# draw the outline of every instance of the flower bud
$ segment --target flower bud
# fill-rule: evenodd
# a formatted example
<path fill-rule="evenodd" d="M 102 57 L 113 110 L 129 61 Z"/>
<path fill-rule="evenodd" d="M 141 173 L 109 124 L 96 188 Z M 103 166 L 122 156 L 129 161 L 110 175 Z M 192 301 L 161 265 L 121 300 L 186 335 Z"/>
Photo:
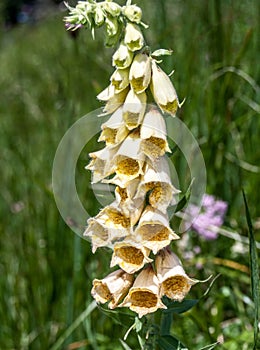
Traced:
<path fill-rule="evenodd" d="M 122 10 L 123 14 L 127 17 L 129 21 L 137 23 L 137 24 L 141 22 L 142 15 L 142 11 L 141 8 L 135 5 L 126 5 L 128 6 L 124 6 Z"/>
<path fill-rule="evenodd" d="M 112 37 L 116 35 L 118 31 L 118 27 L 119 29 L 117 18 L 111 17 L 106 17 L 105 21 L 106 23 L 106 32 L 108 36 L 108 37 Z"/>
<path fill-rule="evenodd" d="M 132 88 L 137 94 L 145 91 L 149 85 L 151 77 L 151 61 L 150 57 L 145 54 L 137 54 L 134 58 L 133 62 L 130 69 L 129 77 L 130 83 Z"/>
<path fill-rule="evenodd" d="M 116 17 L 120 15 L 121 11 L 121 7 L 117 3 L 110 1 L 106 1 L 102 3 L 103 9 L 109 14 L 114 17 Z"/>
<path fill-rule="evenodd" d="M 166 249 L 161 250 L 157 256 L 155 261 L 157 276 L 161 285 L 161 295 L 165 295 L 169 298 L 181 302 L 189 291 L 192 285 L 200 281 L 189 278 L 186 274 L 178 257 L 172 252 L 168 248 L 164 248 Z"/>
<path fill-rule="evenodd" d="M 178 107 L 180 106 L 176 92 L 174 88 L 170 79 L 166 73 L 162 71 L 160 67 L 156 64 L 154 60 L 152 60 L 152 75 L 150 87 L 155 100 L 158 105 L 163 112 L 167 112 L 173 116 L 175 115 Z"/>
<path fill-rule="evenodd" d="M 122 269 L 128 273 L 132 274 L 139 270 L 147 263 L 153 261 L 149 257 L 150 250 L 144 247 L 139 243 L 130 237 L 131 238 L 127 238 L 123 241 L 115 243 L 114 248 L 114 252 L 112 256 L 111 263 L 110 267 L 117 265 Z"/>
<path fill-rule="evenodd" d="M 96 302 L 103 303 L 110 301 L 109 305 L 108 305 L 111 310 L 118 306 L 118 303 L 122 300 L 129 290 L 129 289 L 133 283 L 134 277 L 120 269 L 111 273 L 107 276 L 101 280 L 95 278 L 93 282 L 93 287 L 91 293 Z"/>
<path fill-rule="evenodd" d="M 129 307 L 133 311 L 137 313 L 140 318 L 148 313 L 152 313 L 156 311 L 160 308 L 165 309 L 167 308 L 160 299 L 159 290 L 159 283 L 151 265 L 141 271 L 135 280 L 134 284 L 130 289 L 128 294 L 124 300 L 118 307 Z"/>
<path fill-rule="evenodd" d="M 105 15 L 100 5 L 99 7 L 98 4 L 97 4 L 94 11 L 94 21 L 97 26 L 102 26 L 105 20 Z"/>
<path fill-rule="evenodd" d="M 125 32 L 125 36 L 124 41 L 128 49 L 133 52 L 141 49 L 144 45 L 144 39 L 141 31 L 138 26 L 138 25 L 128 22 L 126 26 Z"/>
<path fill-rule="evenodd" d="M 119 47 L 112 57 L 112 62 L 113 66 L 115 66 L 120 69 L 124 69 L 130 66 L 132 62 L 133 56 L 133 54 L 128 48 L 125 44 L 121 43 Z"/>

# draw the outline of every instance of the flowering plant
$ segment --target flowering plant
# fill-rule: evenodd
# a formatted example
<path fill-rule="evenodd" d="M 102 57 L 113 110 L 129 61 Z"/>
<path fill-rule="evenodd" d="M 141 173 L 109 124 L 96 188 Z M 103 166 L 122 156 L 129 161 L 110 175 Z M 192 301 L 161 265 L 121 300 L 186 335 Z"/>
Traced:
<path fill-rule="evenodd" d="M 102 124 L 99 140 L 105 142 L 105 147 L 99 151 L 90 153 L 91 160 L 86 168 L 92 171 L 92 183 L 101 182 L 115 185 L 114 195 L 115 200 L 100 211 L 94 218 L 90 218 L 84 236 L 91 240 L 93 254 L 98 248 L 109 247 L 112 251 L 110 267 L 118 267 L 102 279 L 94 279 L 91 293 L 96 302 L 103 304 L 108 303 L 108 308 L 112 309 L 126 307 L 139 315 L 133 326 L 136 330 L 146 329 L 146 340 L 140 340 L 141 349 L 154 349 L 158 346 L 163 349 L 184 349 L 183 345 L 170 335 L 170 323 L 169 316 L 167 327 L 157 328 L 154 313 L 159 311 L 163 317 L 170 315 L 178 309 L 180 313 L 186 311 L 196 303 L 184 300 L 191 287 L 199 281 L 188 276 L 185 271 L 180 260 L 170 247 L 171 243 L 180 238 L 170 226 L 167 209 L 178 202 L 179 191 L 172 183 L 166 154 L 171 152 L 167 140 L 167 133 L 164 115 L 175 117 L 177 109 L 181 107 L 177 94 L 169 76 L 160 67 L 160 57 L 172 54 L 170 50 L 160 49 L 152 52 L 146 44 L 143 33 L 148 27 L 142 20 L 142 10 L 128 0 L 125 6 L 121 6 L 111 0 L 100 1 L 79 1 L 75 8 L 67 6 L 70 12 L 65 19 L 68 30 L 76 30 L 83 26 L 91 30 L 93 37 L 96 28 L 104 25 L 106 46 L 117 46 L 112 58 L 113 72 L 108 86 L 96 97 L 105 104 L 101 116 L 110 115 L 109 119 Z M 148 314 L 148 325 L 138 319 Z M 148 104 L 151 99 L 155 101 L 155 105 Z"/>

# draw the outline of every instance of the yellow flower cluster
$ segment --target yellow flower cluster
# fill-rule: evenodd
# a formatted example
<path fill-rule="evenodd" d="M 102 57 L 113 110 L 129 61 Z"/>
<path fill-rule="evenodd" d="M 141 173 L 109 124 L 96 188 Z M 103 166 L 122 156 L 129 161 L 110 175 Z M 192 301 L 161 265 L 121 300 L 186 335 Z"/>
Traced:
<path fill-rule="evenodd" d="M 166 308 L 161 299 L 165 295 L 174 300 L 181 301 L 196 281 L 187 276 L 179 259 L 169 248 L 171 242 L 179 238 L 170 226 L 167 211 L 168 206 L 174 203 L 179 192 L 172 184 L 167 159 L 165 153 L 170 151 L 167 141 L 166 125 L 162 113 L 167 113 L 174 116 L 180 104 L 175 90 L 168 75 L 159 67 L 157 61 L 144 49 L 145 41 L 138 22 L 141 18 L 141 11 L 135 4 L 124 8 L 124 13 L 129 19 L 125 26 L 124 35 L 112 59 L 115 70 L 111 76 L 109 86 L 96 97 L 105 103 L 102 115 L 111 115 L 103 125 L 99 140 L 107 144 L 102 150 L 90 154 L 91 161 L 86 168 L 92 170 L 92 183 L 100 181 L 115 185 L 115 201 L 101 210 L 95 217 L 88 220 L 88 226 L 84 234 L 91 239 L 93 253 L 100 247 L 110 247 L 113 251 L 110 267 L 119 266 L 119 268 L 101 280 L 95 279 L 93 283 L 92 294 L 96 301 L 102 303 L 109 302 L 109 308 L 128 307 L 139 314 L 139 318 L 160 308 Z M 147 105 L 147 92 L 149 88 L 158 107 Z"/>

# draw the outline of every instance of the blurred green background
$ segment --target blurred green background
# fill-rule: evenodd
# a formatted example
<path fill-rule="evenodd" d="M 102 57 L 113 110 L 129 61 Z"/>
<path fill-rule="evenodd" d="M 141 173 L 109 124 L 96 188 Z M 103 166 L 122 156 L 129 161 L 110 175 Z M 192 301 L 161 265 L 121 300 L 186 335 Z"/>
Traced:
<path fill-rule="evenodd" d="M 104 48 L 102 29 L 94 42 L 89 31 L 81 30 L 74 37 L 64 29 L 63 17 L 66 13 L 63 7 L 48 1 L 38 1 L 37 16 L 14 23 L 7 16 L 5 2 L 1 2 L 0 63 L 0 118 L 1 176 L 2 180 L 0 210 L 1 219 L 0 274 L 0 349 L 90 349 L 113 350 L 122 349 L 120 341 L 133 321 L 133 313 L 126 317 L 94 308 L 86 309 L 92 306 L 90 291 L 93 278 L 101 278 L 109 272 L 110 251 L 101 250 L 92 256 L 90 244 L 76 236 L 64 223 L 55 205 L 51 182 L 52 164 L 57 146 L 65 132 L 77 119 L 100 106 L 95 96 L 107 85 L 112 72 L 111 61 L 112 50 Z M 200 144 L 207 168 L 207 192 L 228 202 L 229 208 L 224 227 L 246 238 L 247 228 L 242 193 L 243 187 L 247 197 L 256 237 L 260 241 L 260 213 L 259 205 L 260 169 L 260 64 L 260 2 L 256 0 L 237 1 L 233 0 L 135 0 L 143 10 L 145 22 L 151 25 L 145 37 L 152 48 L 172 48 L 175 54 L 164 60 L 162 66 L 168 72 L 175 70 L 173 81 L 181 101 L 186 97 L 186 101 L 178 115 L 189 127 Z M 192 350 L 219 340 L 224 342 L 218 349 L 237 350 L 251 350 L 253 339 L 253 317 L 254 309 L 250 289 L 248 245 L 222 235 L 214 242 L 204 240 L 193 231 L 185 235 L 187 244 L 178 248 L 188 272 L 197 278 L 205 279 L 210 275 L 221 274 L 205 299 L 189 312 L 174 319 L 172 333 L 177 336 Z M 84 168 L 88 160 L 88 153 L 100 147 L 94 140 L 84 150 L 78 162 L 77 183 L 82 201 L 93 216 L 100 210 L 89 185 L 90 175 Z M 198 298 L 206 291 L 208 285 L 196 285 L 188 297 Z M 133 331 L 127 340 L 133 349 L 139 348 Z M 200 246 L 200 254 L 194 253 L 194 246 Z M 180 175 L 182 165 L 177 162 L 176 167 Z"/>

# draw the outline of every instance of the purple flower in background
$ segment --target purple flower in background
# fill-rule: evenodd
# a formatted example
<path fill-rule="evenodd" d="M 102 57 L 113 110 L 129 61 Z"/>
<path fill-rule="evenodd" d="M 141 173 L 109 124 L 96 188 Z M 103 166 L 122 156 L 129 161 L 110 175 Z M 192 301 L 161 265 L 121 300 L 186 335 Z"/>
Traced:
<path fill-rule="evenodd" d="M 201 211 L 197 218 L 193 221 L 191 226 L 197 233 L 201 235 L 208 240 L 212 240 L 216 239 L 218 235 L 216 231 L 210 229 L 210 226 L 214 226 L 219 227 L 223 225 L 225 215 L 228 207 L 227 203 L 221 200 L 216 200 L 214 196 L 206 194 L 204 194 L 202 200 L 202 204 Z M 198 207 L 194 205 L 189 208 L 190 209 L 188 214 L 192 217 L 192 214 L 198 213 Z"/>

